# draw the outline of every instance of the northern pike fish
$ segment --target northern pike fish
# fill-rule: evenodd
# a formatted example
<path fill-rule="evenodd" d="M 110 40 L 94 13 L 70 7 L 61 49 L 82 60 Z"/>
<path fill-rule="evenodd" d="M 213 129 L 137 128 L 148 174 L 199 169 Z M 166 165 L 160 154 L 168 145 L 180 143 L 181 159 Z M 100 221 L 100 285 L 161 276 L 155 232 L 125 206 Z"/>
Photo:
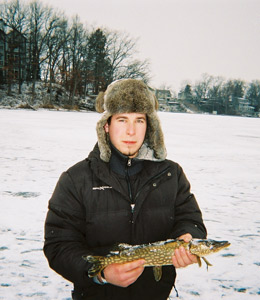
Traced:
<path fill-rule="evenodd" d="M 207 239 L 193 239 L 189 242 L 185 242 L 184 240 L 174 239 L 167 239 L 169 240 L 139 245 L 119 244 L 116 250 L 111 252 L 105 256 L 96 256 L 88 255 L 82 257 L 87 261 L 93 264 L 88 272 L 88 276 L 92 277 L 96 276 L 107 266 L 114 263 L 125 263 L 144 258 L 145 262 L 144 266 L 152 266 L 154 275 L 156 281 L 160 281 L 162 274 L 162 266 L 168 265 L 172 265 L 172 256 L 174 255 L 174 251 L 182 246 L 192 254 L 197 255 L 199 267 L 201 264 L 201 258 L 206 262 L 207 268 L 212 265 L 206 260 L 204 256 L 217 252 L 231 245 L 228 241 L 218 241 Z"/>

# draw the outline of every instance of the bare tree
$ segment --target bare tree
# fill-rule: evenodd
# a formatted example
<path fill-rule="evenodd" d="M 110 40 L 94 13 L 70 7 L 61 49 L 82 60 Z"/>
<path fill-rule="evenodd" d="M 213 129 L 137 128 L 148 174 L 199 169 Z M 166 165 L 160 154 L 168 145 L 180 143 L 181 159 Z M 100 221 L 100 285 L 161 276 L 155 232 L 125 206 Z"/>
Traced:
<path fill-rule="evenodd" d="M 207 99 L 209 95 L 210 88 L 213 78 L 212 76 L 205 73 L 205 74 L 202 75 L 202 80 L 198 81 L 195 85 L 193 90 L 195 94 L 196 99 L 198 103 L 203 100 Z"/>
<path fill-rule="evenodd" d="M 51 105 L 53 101 L 52 85 L 55 81 L 55 70 L 58 71 L 58 65 L 61 60 L 62 51 L 63 47 L 67 40 L 69 34 L 63 34 L 67 32 L 67 22 L 65 18 L 62 18 L 55 13 L 50 20 L 48 27 L 49 28 L 48 33 L 46 40 L 47 53 L 47 62 L 48 60 L 46 75 L 46 83 L 49 78 L 49 92 L 50 96 L 49 101 Z"/>
<path fill-rule="evenodd" d="M 124 78 L 135 78 L 141 79 L 146 83 L 148 83 L 150 79 L 149 70 L 149 68 L 150 62 L 147 60 L 142 61 L 138 60 L 133 60 L 135 61 L 130 61 L 128 64 L 121 66 L 120 71 L 117 75 L 118 80 L 119 79 Z"/>
<path fill-rule="evenodd" d="M 218 76 L 216 77 L 211 76 L 211 79 L 208 93 L 208 97 L 209 105 L 211 105 L 212 109 L 212 111 L 216 111 L 221 112 L 223 111 L 223 104 L 222 93 L 222 89 L 224 82 L 224 81 L 223 77 Z"/>
<path fill-rule="evenodd" d="M 136 56 L 137 39 L 133 39 L 126 33 L 115 31 L 109 31 L 105 29 L 101 29 L 93 30 L 91 35 L 82 24 L 77 16 L 70 22 L 59 12 L 48 6 L 44 5 L 38 0 L 34 0 L 27 4 L 21 5 L 20 0 L 11 0 L 0 4 L 0 16 L 11 28 L 20 32 L 24 35 L 24 39 L 27 43 L 25 48 L 27 53 L 26 62 L 24 66 L 20 63 L 19 74 L 26 68 L 26 78 L 27 83 L 32 82 L 32 99 L 30 104 L 34 103 L 36 84 L 37 80 L 45 79 L 46 84 L 48 83 L 50 95 L 49 100 L 51 104 L 53 100 L 53 84 L 57 79 L 70 93 L 70 103 L 73 107 L 75 103 L 75 95 L 86 95 L 87 87 L 92 83 L 95 94 L 105 89 L 109 83 L 116 79 L 125 78 L 139 78 L 148 83 L 149 79 L 149 64 L 148 60 L 138 60 Z M 8 65 L 9 71 L 9 86 L 10 92 L 14 73 L 12 75 L 13 67 L 11 59 Z M 19 90 L 21 90 L 22 76 L 19 76 L 20 80 Z M 22 58 L 21 51 L 17 57 Z M 14 35 L 14 43 L 18 40 Z M 14 55 L 9 55 L 9 58 L 14 57 Z"/>
<path fill-rule="evenodd" d="M 0 4 L 0 18 L 4 20 L 4 21 L 9 27 L 14 28 L 20 32 L 24 32 L 26 23 L 26 18 L 27 10 L 26 6 L 22 4 L 20 0 L 12 0 L 10 1 L 4 1 L 4 2 Z"/>
<path fill-rule="evenodd" d="M 137 39 L 130 38 L 129 34 L 117 31 L 111 31 L 107 33 L 107 51 L 110 61 L 110 65 L 109 80 L 110 82 L 120 78 L 128 77 L 144 79 L 147 83 L 150 79 L 148 74 L 149 70 L 149 60 L 142 61 L 135 58 L 136 52 Z"/>
<path fill-rule="evenodd" d="M 72 106 L 76 105 L 75 104 L 75 100 L 74 98 L 77 90 L 79 91 L 81 87 L 80 83 L 82 79 L 82 70 L 83 62 L 86 57 L 87 37 L 87 33 L 82 24 L 77 16 L 73 20 L 72 26 L 70 31 L 70 35 L 68 40 L 69 58 L 70 56 L 69 65 L 70 87 L 70 101 Z"/>
<path fill-rule="evenodd" d="M 32 94 L 34 100 L 35 91 L 35 87 L 36 81 L 41 79 L 41 65 L 47 60 L 48 56 L 46 44 L 49 36 L 55 26 L 55 18 L 53 18 L 53 9 L 47 6 L 43 6 L 39 1 L 35 1 L 30 3 L 29 10 L 29 32 L 30 56 L 30 66 L 29 75 L 32 82 Z"/>

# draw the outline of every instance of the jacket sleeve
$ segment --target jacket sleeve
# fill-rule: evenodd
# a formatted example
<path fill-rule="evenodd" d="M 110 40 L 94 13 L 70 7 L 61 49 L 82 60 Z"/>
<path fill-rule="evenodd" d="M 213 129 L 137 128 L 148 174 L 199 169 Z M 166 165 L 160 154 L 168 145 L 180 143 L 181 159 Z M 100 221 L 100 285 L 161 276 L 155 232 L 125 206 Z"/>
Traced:
<path fill-rule="evenodd" d="M 52 269 L 74 284 L 87 287 L 89 285 L 95 284 L 92 279 L 88 277 L 87 272 L 89 264 L 83 260 L 82 256 L 90 253 L 86 245 L 86 241 L 84 232 L 85 222 L 84 210 L 81 199 L 80 193 L 75 187 L 75 185 L 69 173 L 65 172 L 61 176 L 57 184 L 53 194 L 49 202 L 49 208 L 45 223 L 45 233 L 44 252 Z"/>
<path fill-rule="evenodd" d="M 178 164 L 178 188 L 175 205 L 175 220 L 172 235 L 175 238 L 187 233 L 191 234 L 193 238 L 206 238 L 207 232 L 202 218 L 202 214 L 195 197 L 190 191 L 190 184 L 185 175 L 181 167 Z"/>

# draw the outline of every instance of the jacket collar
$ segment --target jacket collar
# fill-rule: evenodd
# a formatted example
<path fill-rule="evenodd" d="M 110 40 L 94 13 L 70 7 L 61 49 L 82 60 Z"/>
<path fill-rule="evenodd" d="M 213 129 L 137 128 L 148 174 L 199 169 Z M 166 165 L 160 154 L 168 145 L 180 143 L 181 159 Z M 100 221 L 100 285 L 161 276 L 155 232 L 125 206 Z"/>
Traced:
<path fill-rule="evenodd" d="M 130 157 L 124 155 L 117 149 L 111 144 L 111 155 L 109 163 L 109 165 L 112 171 L 120 175 L 125 175 L 127 170 L 129 176 L 134 175 L 138 173 L 142 170 L 143 166 L 143 160 L 141 160 L 137 158 L 128 158 Z"/>

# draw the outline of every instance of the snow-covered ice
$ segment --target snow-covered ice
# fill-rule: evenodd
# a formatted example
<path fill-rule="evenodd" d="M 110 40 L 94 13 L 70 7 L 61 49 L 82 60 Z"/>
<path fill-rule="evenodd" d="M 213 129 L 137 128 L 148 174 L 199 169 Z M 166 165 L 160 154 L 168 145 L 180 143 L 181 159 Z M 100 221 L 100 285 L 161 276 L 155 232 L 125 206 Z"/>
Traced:
<path fill-rule="evenodd" d="M 206 270 L 205 263 L 201 269 L 196 264 L 184 269 L 179 269 L 176 284 L 179 294 L 179 299 L 226 299 L 230 300 L 249 299 L 259 299 L 260 295 L 260 125 L 260 119 L 222 116 L 168 113 L 159 113 L 165 135 L 165 139 L 169 158 L 180 163 L 192 185 L 192 190 L 195 194 L 202 210 L 209 238 L 220 240 L 229 240 L 232 246 L 207 258 L 214 266 Z M 70 299 L 71 283 L 65 280 L 50 269 L 42 252 L 43 240 L 43 227 L 49 198 L 62 171 L 86 157 L 96 142 L 95 125 L 100 116 L 96 113 L 83 112 L 11 110 L 1 109 L 0 114 L 0 299 Z M 172 299 L 176 295 L 173 290 Z"/>

